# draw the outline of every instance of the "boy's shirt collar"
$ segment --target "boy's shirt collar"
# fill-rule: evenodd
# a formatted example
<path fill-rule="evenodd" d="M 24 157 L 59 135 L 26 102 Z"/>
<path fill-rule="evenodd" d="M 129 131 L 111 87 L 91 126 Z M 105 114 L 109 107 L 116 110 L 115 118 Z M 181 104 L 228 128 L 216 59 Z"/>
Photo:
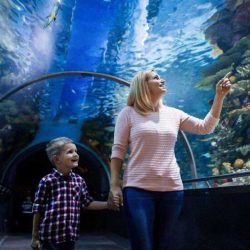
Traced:
<path fill-rule="evenodd" d="M 73 172 L 71 169 L 68 176 L 65 176 L 55 168 L 53 168 L 54 175 L 59 178 L 62 178 L 64 180 L 70 180 L 72 177 Z"/>

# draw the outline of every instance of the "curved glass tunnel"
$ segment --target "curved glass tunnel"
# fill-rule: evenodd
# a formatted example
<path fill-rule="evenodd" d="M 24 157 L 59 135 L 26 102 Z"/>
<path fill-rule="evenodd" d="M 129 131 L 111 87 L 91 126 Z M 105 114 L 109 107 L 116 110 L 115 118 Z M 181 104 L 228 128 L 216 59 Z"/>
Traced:
<path fill-rule="evenodd" d="M 50 75 L 40 77 L 44 80 L 35 79 L 18 87 L 11 90 L 1 97 L 2 104 L 5 108 L 5 117 L 12 117 L 11 124 L 6 124 L 7 129 L 3 142 L 6 146 L 6 150 L 2 152 L 1 178 L 2 192 L 2 196 L 7 198 L 6 205 L 9 209 L 3 211 L 3 215 L 8 211 L 8 215 L 3 216 L 3 220 L 8 218 L 8 226 L 10 230 L 25 230 L 21 225 L 25 225 L 30 231 L 31 223 L 31 214 L 29 210 L 25 212 L 22 204 L 26 202 L 28 197 L 33 201 L 35 190 L 39 181 L 42 177 L 52 169 L 45 152 L 46 143 L 53 138 L 63 136 L 67 136 L 75 140 L 77 145 L 80 158 L 79 166 L 74 170 L 85 178 L 89 188 L 90 193 L 98 200 L 103 200 L 107 199 L 109 188 L 109 158 L 113 138 L 114 124 L 115 118 L 111 113 L 107 112 L 108 108 L 113 114 L 117 110 L 119 105 L 109 107 L 110 104 L 102 104 L 103 100 L 103 95 L 108 95 L 109 88 L 116 88 L 118 96 L 120 91 L 126 91 L 128 83 L 111 75 L 104 75 L 99 73 L 89 72 L 83 72 L 78 77 L 79 72 L 60 72 L 55 78 Z M 191 159 L 193 156 L 187 138 L 181 134 L 180 139 L 177 144 L 177 154 L 181 153 L 179 164 L 183 166 L 183 173 L 194 178 L 196 173 L 195 164 Z M 88 88 L 89 83 L 94 90 L 82 94 L 81 97 L 89 100 L 90 104 L 78 102 L 75 109 L 73 103 L 68 98 L 68 90 L 66 89 L 67 96 L 65 98 L 62 90 L 60 96 L 60 100 L 56 100 L 55 93 L 62 89 L 62 83 L 69 81 L 75 83 L 74 92 L 71 88 L 71 93 L 80 95 L 82 87 Z M 91 95 L 94 93 L 100 93 L 99 96 Z M 29 223 L 22 223 L 29 218 Z"/>
<path fill-rule="evenodd" d="M 214 133 L 210 135 L 201 136 L 186 134 L 191 151 L 180 137 L 176 146 L 176 153 L 185 185 L 186 198 L 180 222 L 177 226 L 176 236 L 185 249 L 248 249 L 250 244 L 247 235 L 249 226 L 248 213 L 250 206 L 249 194 L 250 146 L 250 69 L 250 0 L 241 1 L 225 0 L 173 0 L 169 1 L 157 0 L 88 0 L 84 1 L 58 0 L 32 1 L 9 0 L 0 2 L 0 98 L 10 91 L 31 80 L 48 74 L 69 71 L 99 72 L 130 81 L 131 77 L 139 70 L 154 68 L 167 82 L 167 95 L 163 98 L 166 104 L 175 107 L 200 118 L 204 117 L 211 106 L 216 82 L 230 70 L 233 74 L 231 80 L 233 84 L 231 93 L 225 100 L 220 121 Z M 78 170 L 86 179 L 94 196 L 99 199 L 106 199 L 109 185 L 109 162 L 115 122 L 118 113 L 126 104 L 128 88 L 112 80 L 90 76 L 72 75 L 42 80 L 19 90 L 0 102 L 0 236 L 4 232 L 31 230 L 29 226 L 21 228 L 24 220 L 30 225 L 30 213 L 20 213 L 29 207 L 29 200 L 22 206 L 23 199 L 34 195 L 34 189 L 39 178 L 51 169 L 43 150 L 44 145 L 51 139 L 58 136 L 67 136 L 72 138 L 77 144 L 81 160 Z M 122 213 L 102 212 L 92 213 L 84 212 L 83 217 L 89 221 L 82 223 L 88 231 L 95 223 L 97 228 L 126 235 Z M 197 166 L 197 171 L 191 170 L 190 166 Z"/>

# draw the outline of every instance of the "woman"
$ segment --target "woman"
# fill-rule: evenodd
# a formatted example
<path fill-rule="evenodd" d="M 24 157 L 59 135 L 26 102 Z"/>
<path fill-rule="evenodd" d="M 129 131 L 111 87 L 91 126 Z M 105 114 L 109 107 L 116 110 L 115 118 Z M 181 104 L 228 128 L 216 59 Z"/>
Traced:
<path fill-rule="evenodd" d="M 213 104 L 210 111 L 203 120 L 191 116 L 180 110 L 163 105 L 162 98 L 166 92 L 165 82 L 154 70 L 147 71 L 139 72 L 134 78 L 131 84 L 128 99 L 128 105 L 119 113 L 115 128 L 114 139 L 111 158 L 111 180 L 109 202 L 113 204 L 118 211 L 123 204 L 123 199 L 128 222 L 132 250 L 143 250 L 170 249 L 171 237 L 171 230 L 181 209 L 183 198 L 183 186 L 180 174 L 180 170 L 175 158 L 174 149 L 179 130 L 200 134 L 212 133 L 218 122 L 221 111 L 224 98 L 230 90 L 231 85 L 229 79 L 229 74 L 219 81 L 216 87 L 216 93 Z M 123 162 L 128 146 L 129 146 L 129 161 L 124 171 L 123 180 L 123 193 L 121 187 L 120 175 Z"/>

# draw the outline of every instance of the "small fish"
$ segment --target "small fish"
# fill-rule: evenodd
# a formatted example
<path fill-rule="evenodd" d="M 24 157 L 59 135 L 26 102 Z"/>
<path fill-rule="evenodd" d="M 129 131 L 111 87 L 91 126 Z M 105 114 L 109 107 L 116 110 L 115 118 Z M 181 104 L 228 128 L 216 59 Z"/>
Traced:
<path fill-rule="evenodd" d="M 2 129 L 1 127 L 0 132 L 1 135 L 11 130 L 12 128 L 13 127 L 9 124 L 5 125 Z"/>
<path fill-rule="evenodd" d="M 201 155 L 206 158 L 211 158 L 211 154 L 209 153 L 205 153 Z"/>
<path fill-rule="evenodd" d="M 103 129 L 108 132 L 114 132 L 114 127 L 110 126 L 106 127 Z"/>
<path fill-rule="evenodd" d="M 213 140 L 215 137 L 213 135 L 212 137 L 200 139 L 197 139 L 198 141 L 205 142 Z"/>
<path fill-rule="evenodd" d="M 90 107 L 89 105 L 81 104 L 80 106 L 80 110 L 86 109 Z"/>

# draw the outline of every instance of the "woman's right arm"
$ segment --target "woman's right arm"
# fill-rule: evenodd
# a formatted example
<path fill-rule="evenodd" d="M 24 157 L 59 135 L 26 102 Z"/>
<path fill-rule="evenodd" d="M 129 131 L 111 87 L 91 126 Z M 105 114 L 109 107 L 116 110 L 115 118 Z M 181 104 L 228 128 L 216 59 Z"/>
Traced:
<path fill-rule="evenodd" d="M 109 197 L 108 201 L 110 206 L 114 208 L 114 210 L 119 210 L 123 204 L 123 200 L 121 184 L 121 171 L 123 163 L 123 160 L 125 156 L 127 149 L 129 139 L 130 129 L 130 112 L 131 112 L 130 108 L 125 108 L 118 115 L 115 127 L 114 136 L 114 142 L 112 147 L 111 164 L 110 168 L 111 172 L 110 189 Z"/>
<path fill-rule="evenodd" d="M 112 158 L 111 161 L 111 171 L 110 190 L 109 199 L 110 205 L 113 201 L 114 207 L 115 205 L 114 210 L 119 210 L 120 206 L 123 206 L 123 198 L 121 186 L 121 182 L 120 175 L 123 161 L 121 159 L 117 158 Z"/>

